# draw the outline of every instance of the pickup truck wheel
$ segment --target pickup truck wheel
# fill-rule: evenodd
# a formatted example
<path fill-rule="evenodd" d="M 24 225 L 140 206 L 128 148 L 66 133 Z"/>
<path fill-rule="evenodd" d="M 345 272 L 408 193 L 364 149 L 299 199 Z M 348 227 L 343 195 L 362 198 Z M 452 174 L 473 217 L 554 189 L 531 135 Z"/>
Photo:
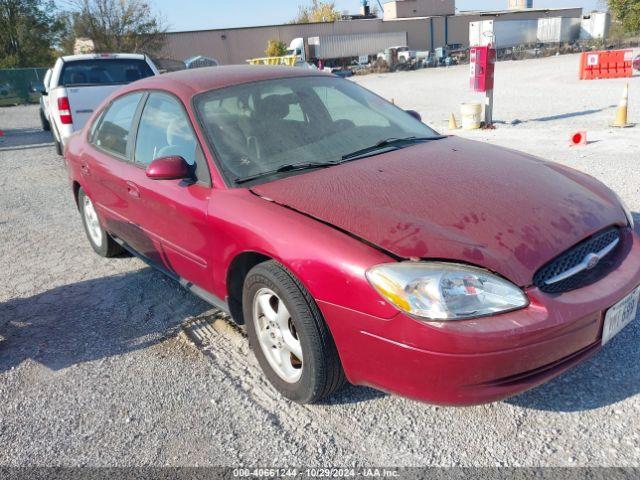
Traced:
<path fill-rule="evenodd" d="M 245 280 L 243 295 L 243 310 L 250 345 L 267 378 L 283 396 L 300 403 L 314 403 L 335 392 L 345 383 L 345 377 L 332 336 L 314 300 L 297 279 L 280 264 L 273 260 L 258 265 L 249 272 Z"/>
<path fill-rule="evenodd" d="M 48 120 L 46 119 L 44 114 L 42 110 L 40 110 L 40 118 L 42 129 L 45 131 L 49 131 L 51 130 L 51 126 Z"/>
<path fill-rule="evenodd" d="M 103 257 L 112 257 L 122 253 L 122 248 L 102 227 L 95 208 L 90 198 L 85 193 L 81 187 L 78 193 L 79 208 L 82 217 L 83 225 L 89 241 L 94 251 L 99 255 Z"/>
<path fill-rule="evenodd" d="M 54 136 L 54 144 L 57 155 L 62 156 L 63 154 L 63 148 L 61 143 L 57 140 L 56 140 Z"/>

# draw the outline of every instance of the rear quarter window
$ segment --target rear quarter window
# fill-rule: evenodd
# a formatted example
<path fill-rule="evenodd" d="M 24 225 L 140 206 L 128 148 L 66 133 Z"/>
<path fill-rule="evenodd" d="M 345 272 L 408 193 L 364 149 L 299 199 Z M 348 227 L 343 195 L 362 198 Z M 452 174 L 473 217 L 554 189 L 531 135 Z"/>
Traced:
<path fill-rule="evenodd" d="M 78 86 L 101 85 L 126 84 L 144 78 L 154 75 L 154 74 L 147 62 L 143 60 L 133 59 L 91 59 L 65 62 L 61 71 L 59 84 L 63 86 Z"/>

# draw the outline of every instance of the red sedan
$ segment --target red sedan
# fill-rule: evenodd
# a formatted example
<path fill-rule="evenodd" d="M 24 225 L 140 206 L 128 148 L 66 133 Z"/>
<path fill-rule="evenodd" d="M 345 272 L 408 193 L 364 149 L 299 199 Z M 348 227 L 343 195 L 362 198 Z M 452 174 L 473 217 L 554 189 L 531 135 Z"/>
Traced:
<path fill-rule="evenodd" d="M 127 249 L 246 326 L 251 345 L 268 379 L 285 396 L 299 402 L 314 402 L 332 393 L 347 381 L 439 404 L 466 405 L 497 400 L 539 385 L 590 356 L 635 318 L 640 288 L 640 238 L 634 233 L 632 216 L 611 190 L 585 174 L 525 154 L 451 136 L 441 136 L 420 121 L 417 113 L 404 111 L 350 81 L 304 69 L 245 66 L 184 71 L 141 80 L 123 88 L 102 104 L 82 131 L 72 137 L 66 151 L 69 179 L 91 246 L 105 258 Z"/>

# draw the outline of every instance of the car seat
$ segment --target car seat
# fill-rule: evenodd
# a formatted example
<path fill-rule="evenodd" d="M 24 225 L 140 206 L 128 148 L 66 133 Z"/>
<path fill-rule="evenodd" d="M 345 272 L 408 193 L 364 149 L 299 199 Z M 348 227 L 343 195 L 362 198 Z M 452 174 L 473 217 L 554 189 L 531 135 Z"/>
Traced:
<path fill-rule="evenodd" d="M 166 137 L 167 145 L 159 150 L 156 158 L 171 156 L 182 156 L 189 164 L 193 165 L 195 160 L 195 143 L 193 135 L 184 119 L 173 119 L 168 125 L 166 132 Z"/>

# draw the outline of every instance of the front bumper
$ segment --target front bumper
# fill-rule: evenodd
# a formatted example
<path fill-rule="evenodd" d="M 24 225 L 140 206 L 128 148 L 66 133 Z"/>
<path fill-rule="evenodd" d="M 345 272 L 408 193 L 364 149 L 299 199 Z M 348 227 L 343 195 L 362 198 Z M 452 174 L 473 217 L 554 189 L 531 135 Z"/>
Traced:
<path fill-rule="evenodd" d="M 598 351 L 601 343 L 603 321 L 606 310 L 632 291 L 640 282 L 640 239 L 637 234 L 628 232 L 624 242 L 625 248 L 617 267 L 597 283 L 559 295 L 546 294 L 533 287 L 525 290 L 532 303 L 525 309 L 492 317 L 462 321 L 425 323 L 400 313 L 390 319 L 382 319 L 321 301 L 318 304 L 333 334 L 346 375 L 351 383 L 367 385 L 430 403 L 450 405 L 471 405 L 503 399 L 539 385 L 560 374 Z"/>

